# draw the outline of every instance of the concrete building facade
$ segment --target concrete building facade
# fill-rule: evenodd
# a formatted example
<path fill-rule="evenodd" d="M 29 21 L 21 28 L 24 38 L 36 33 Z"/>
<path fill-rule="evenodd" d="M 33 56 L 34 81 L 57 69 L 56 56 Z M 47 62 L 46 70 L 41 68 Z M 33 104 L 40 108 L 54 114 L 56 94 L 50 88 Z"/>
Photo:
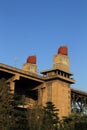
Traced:
<path fill-rule="evenodd" d="M 6 65 L 1 63 L 0 66 L 0 78 L 5 78 L 7 83 L 10 85 L 11 91 L 12 93 L 16 93 L 15 92 L 21 95 L 25 95 L 26 103 L 26 107 L 31 107 L 36 104 L 44 106 L 46 103 L 46 102 L 50 101 L 54 103 L 55 105 L 59 110 L 59 114 L 60 118 L 63 116 L 68 116 L 71 112 L 71 87 L 70 85 L 75 83 L 75 81 L 72 77 L 73 75 L 70 71 L 70 61 L 68 55 L 68 48 L 65 46 L 61 46 L 58 50 L 58 52 L 54 57 L 53 61 L 53 65 L 52 69 L 49 69 L 41 72 L 41 74 L 39 74 L 37 73 L 36 56 L 29 56 L 26 63 L 24 65 L 23 63 L 22 69 L 20 69 Z"/>

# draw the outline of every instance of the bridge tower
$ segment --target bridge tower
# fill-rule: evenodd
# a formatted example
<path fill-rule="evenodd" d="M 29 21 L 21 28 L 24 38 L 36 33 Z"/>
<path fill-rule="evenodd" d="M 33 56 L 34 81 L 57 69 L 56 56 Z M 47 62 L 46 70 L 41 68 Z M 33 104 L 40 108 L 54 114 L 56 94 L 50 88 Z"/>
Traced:
<path fill-rule="evenodd" d="M 44 75 L 45 79 L 45 85 L 44 85 L 45 87 L 44 92 L 42 96 L 43 97 L 42 100 L 42 104 L 45 105 L 45 102 L 50 101 L 54 103 L 55 105 L 59 110 L 59 117 L 62 118 L 62 116 L 68 116 L 70 114 L 71 110 L 71 90 L 70 85 L 76 82 L 74 80 L 71 76 L 73 76 L 73 75 L 70 71 L 70 61 L 68 55 L 68 48 L 65 46 L 61 46 L 58 50 L 58 52 L 55 56 L 54 54 L 53 64 L 53 68 L 49 70 L 43 71 L 42 74 Z"/>
<path fill-rule="evenodd" d="M 36 60 L 36 56 L 34 55 L 30 56 L 27 58 L 27 60 L 25 64 L 23 64 L 22 69 L 26 71 L 31 71 L 29 72 L 37 73 L 37 69 Z"/>

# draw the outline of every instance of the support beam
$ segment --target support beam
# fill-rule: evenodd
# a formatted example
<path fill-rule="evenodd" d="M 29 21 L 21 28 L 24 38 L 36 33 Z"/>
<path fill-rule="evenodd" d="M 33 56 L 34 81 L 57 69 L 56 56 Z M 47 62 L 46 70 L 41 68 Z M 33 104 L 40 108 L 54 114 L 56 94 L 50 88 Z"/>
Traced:
<path fill-rule="evenodd" d="M 19 74 L 15 74 L 17 75 L 13 76 L 6 81 L 6 83 L 13 82 L 11 81 L 19 80 L 20 79 L 20 75 Z"/>
<path fill-rule="evenodd" d="M 19 74 L 15 74 L 17 75 L 13 76 L 6 81 L 6 83 L 9 83 L 11 92 L 12 93 L 14 94 L 15 84 L 15 82 L 13 81 L 18 80 L 20 79 L 20 75 Z"/>

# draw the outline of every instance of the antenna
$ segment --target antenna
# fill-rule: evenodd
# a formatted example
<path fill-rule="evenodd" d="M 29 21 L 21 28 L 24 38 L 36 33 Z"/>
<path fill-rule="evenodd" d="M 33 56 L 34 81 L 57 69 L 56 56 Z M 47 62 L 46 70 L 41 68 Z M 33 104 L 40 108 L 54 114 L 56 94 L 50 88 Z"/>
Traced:
<path fill-rule="evenodd" d="M 14 67 L 17 67 L 17 64 L 18 60 L 15 56 L 14 61 Z"/>

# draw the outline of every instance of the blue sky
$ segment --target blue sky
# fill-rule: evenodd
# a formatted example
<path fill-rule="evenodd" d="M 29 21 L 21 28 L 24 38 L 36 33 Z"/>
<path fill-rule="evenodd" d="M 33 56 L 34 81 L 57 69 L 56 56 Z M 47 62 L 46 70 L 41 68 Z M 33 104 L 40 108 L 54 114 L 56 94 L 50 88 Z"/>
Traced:
<path fill-rule="evenodd" d="M 87 80 L 86 76 L 87 70 L 86 71 L 87 63 L 87 0 L 0 0 L 0 62 L 8 65 L 13 66 L 18 68 L 22 68 L 22 63 L 23 65 L 26 61 L 27 57 L 30 55 L 36 55 L 37 57 L 37 62 L 38 70 L 40 71 L 52 68 L 53 62 L 53 56 L 58 53 L 57 52 L 58 48 L 63 45 L 67 46 L 69 51 L 70 63 L 71 72 L 75 73 L 74 74 L 74 78 L 77 82 L 72 87 L 86 91 L 87 91 Z"/>

